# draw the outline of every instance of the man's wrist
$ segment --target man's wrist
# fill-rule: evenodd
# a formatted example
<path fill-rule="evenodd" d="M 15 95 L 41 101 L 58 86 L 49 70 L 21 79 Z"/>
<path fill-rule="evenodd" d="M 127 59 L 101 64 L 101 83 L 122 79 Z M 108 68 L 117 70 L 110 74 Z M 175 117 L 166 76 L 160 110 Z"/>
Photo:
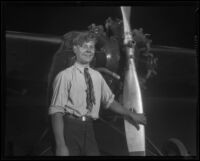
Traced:
<path fill-rule="evenodd" d="M 128 110 L 128 109 L 124 107 L 125 111 L 125 116 L 130 117 L 131 117 L 131 111 Z"/>

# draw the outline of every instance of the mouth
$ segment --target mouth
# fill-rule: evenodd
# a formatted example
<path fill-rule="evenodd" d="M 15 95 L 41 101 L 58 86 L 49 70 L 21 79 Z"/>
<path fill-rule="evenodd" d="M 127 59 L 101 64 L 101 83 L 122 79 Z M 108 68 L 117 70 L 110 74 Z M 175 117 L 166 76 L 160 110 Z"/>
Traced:
<path fill-rule="evenodd" d="M 84 56 L 89 58 L 94 56 L 92 55 L 94 54 L 88 53 L 86 54 L 84 54 Z"/>

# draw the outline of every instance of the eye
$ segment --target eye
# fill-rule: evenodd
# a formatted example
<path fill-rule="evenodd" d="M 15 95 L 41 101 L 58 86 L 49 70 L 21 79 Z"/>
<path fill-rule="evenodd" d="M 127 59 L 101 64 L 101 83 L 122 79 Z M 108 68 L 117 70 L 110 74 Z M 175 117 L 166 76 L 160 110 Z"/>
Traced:
<path fill-rule="evenodd" d="M 90 49 L 94 50 L 96 48 L 94 46 L 90 46 Z"/>
<path fill-rule="evenodd" d="M 93 45 L 90 46 L 86 45 L 81 46 L 83 47 L 81 48 L 86 49 L 94 50 L 95 48 L 95 46 Z"/>

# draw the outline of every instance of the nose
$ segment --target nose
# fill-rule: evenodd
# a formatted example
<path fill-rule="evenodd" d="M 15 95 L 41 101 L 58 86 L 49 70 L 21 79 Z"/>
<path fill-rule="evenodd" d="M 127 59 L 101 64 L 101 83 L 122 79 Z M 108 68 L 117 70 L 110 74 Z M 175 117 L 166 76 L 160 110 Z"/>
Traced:
<path fill-rule="evenodd" d="M 87 47 L 87 51 L 94 51 L 94 48 L 92 47 Z"/>

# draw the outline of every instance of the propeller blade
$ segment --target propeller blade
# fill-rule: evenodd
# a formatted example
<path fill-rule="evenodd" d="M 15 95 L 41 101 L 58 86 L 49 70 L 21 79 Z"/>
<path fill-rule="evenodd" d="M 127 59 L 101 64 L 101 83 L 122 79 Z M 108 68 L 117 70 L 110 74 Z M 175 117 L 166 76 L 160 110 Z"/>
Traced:
<path fill-rule="evenodd" d="M 132 37 L 131 30 L 130 21 L 131 11 L 131 7 L 122 7 L 124 6 L 120 7 L 121 9 L 123 19 L 124 33 L 124 44 L 127 44 L 130 40 L 131 42 L 133 38 Z"/>

